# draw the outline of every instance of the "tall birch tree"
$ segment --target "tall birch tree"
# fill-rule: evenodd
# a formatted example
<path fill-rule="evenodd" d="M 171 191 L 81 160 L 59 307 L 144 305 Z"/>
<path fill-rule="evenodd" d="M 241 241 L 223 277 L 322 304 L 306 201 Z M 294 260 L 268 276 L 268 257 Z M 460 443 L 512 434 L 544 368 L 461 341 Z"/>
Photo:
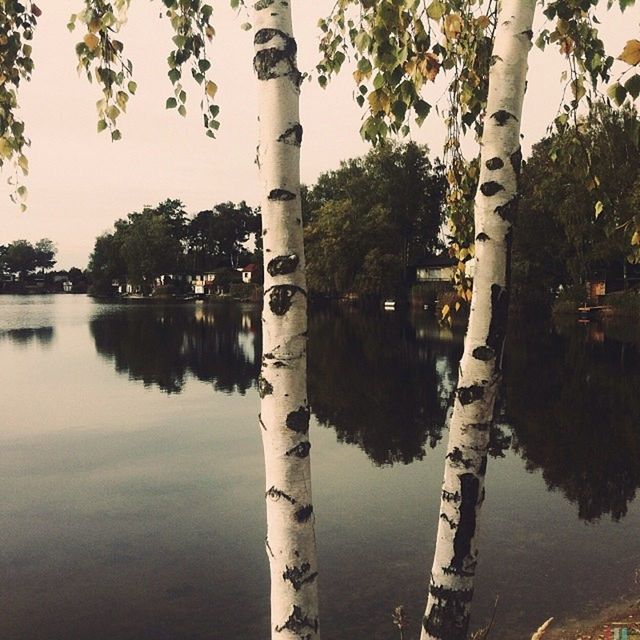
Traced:
<path fill-rule="evenodd" d="M 470 303 L 469 319 L 450 423 L 436 545 L 420 639 L 461 640 L 467 637 L 478 554 L 478 521 L 485 494 L 484 487 L 490 431 L 499 384 L 508 310 L 510 247 L 518 200 L 518 181 L 522 160 L 520 144 L 522 106 L 526 86 L 527 58 L 534 37 L 533 22 L 537 0 L 491 0 L 487 1 L 435 0 L 426 5 L 416 0 L 340 0 L 329 17 L 319 24 L 324 34 L 321 44 L 322 60 L 318 67 L 320 84 L 339 71 L 350 54 L 355 60 L 354 80 L 358 86 L 356 101 L 369 110 L 361 128 L 361 136 L 375 144 L 391 134 L 408 134 L 411 113 L 420 126 L 432 110 L 424 91 L 429 82 L 448 71 L 448 106 L 441 108 L 448 131 L 445 147 L 449 186 L 448 202 L 449 224 L 454 240 L 449 251 L 459 260 L 455 283 L 460 298 L 455 309 Z M 567 86 L 573 99 L 560 112 L 554 124 L 562 128 L 576 113 L 583 98 L 590 104 L 593 95 L 586 90 L 610 79 L 613 57 L 607 56 L 597 31 L 594 10 L 599 0 L 543 2 L 545 16 L 554 23 L 552 28 L 542 30 L 535 42 L 542 48 L 553 42 L 569 61 Z M 481 154 L 469 162 L 461 154 L 461 136 L 471 128 L 480 142 Z M 476 256 L 475 278 L 465 276 L 465 261 Z M 626 92 L 636 91 L 635 81 L 625 80 Z M 614 87 L 617 103 L 627 96 Z M 633 0 L 620 0 L 622 10 Z M 454 309 L 444 308 L 446 318 Z"/>
<path fill-rule="evenodd" d="M 450 425 L 437 537 L 421 640 L 461 640 L 467 637 L 478 552 L 477 533 L 480 509 L 484 498 L 484 486 L 490 430 L 498 387 L 507 319 L 509 285 L 507 273 L 512 234 L 512 225 L 518 194 L 517 186 L 522 160 L 520 145 L 520 126 L 526 79 L 528 53 L 531 46 L 533 20 L 536 0 L 502 0 L 497 17 L 480 158 L 479 187 L 475 198 L 476 268 L 469 320 Z"/>
<path fill-rule="evenodd" d="M 267 525 L 267 547 L 271 572 L 271 638 L 319 638 L 317 579 L 318 574 L 311 493 L 309 426 L 310 412 L 307 395 L 306 364 L 307 318 L 307 302 L 300 191 L 300 149 L 303 132 L 299 117 L 299 95 L 302 78 L 296 63 L 297 46 L 293 34 L 290 2 L 286 0 L 259 0 L 254 4 L 255 48 L 254 68 L 259 84 L 259 136 L 258 159 L 261 175 L 264 261 L 265 267 L 263 318 L 263 359 L 259 385 L 261 400 L 261 423 L 266 471 Z"/>
<path fill-rule="evenodd" d="M 319 639 L 316 554 L 310 472 L 309 411 L 306 377 L 307 299 L 300 193 L 300 150 L 303 130 L 299 120 L 299 93 L 303 77 L 296 65 L 297 44 L 293 36 L 291 6 L 287 0 L 257 0 L 252 5 L 253 25 L 245 23 L 244 28 L 255 28 L 253 65 L 259 88 L 259 136 L 258 157 L 262 194 L 264 265 L 263 360 L 259 384 L 261 407 L 259 421 L 263 439 L 266 473 L 267 534 L 266 547 L 271 569 L 271 637 Z M 81 28 L 83 37 L 76 47 L 79 70 L 100 87 L 101 96 L 98 102 L 98 132 L 107 131 L 115 142 L 122 137 L 117 123 L 136 91 L 132 62 L 126 58 L 119 32 L 127 18 L 130 0 L 83 0 L 82 9 L 70 18 L 68 29 Z M 214 38 L 213 6 L 201 0 L 162 0 L 165 15 L 174 31 L 173 46 L 168 61 L 172 92 L 165 105 L 184 116 L 186 112 L 185 76 L 189 73 L 199 86 L 206 134 L 212 138 L 219 127 L 219 108 L 215 101 L 217 86 L 209 76 L 210 62 L 206 44 Z M 0 24 L 6 36 L 0 35 L 0 46 L 8 50 L 0 56 L 0 166 L 9 161 L 26 176 L 28 164 L 24 152 L 30 141 L 24 136 L 24 125 L 15 114 L 19 82 L 30 77 L 32 67 L 30 41 L 40 10 L 32 1 L 0 0 Z M 17 182 L 13 198 L 23 206 L 27 187 Z M 245 4 L 242 0 L 231 0 L 232 8 Z"/>

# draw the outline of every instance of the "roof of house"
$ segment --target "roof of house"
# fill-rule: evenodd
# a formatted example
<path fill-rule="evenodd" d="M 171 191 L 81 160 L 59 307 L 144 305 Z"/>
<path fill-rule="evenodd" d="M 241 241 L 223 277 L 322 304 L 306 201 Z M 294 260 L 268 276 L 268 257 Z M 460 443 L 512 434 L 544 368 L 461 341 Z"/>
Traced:
<path fill-rule="evenodd" d="M 252 272 L 257 270 L 258 269 L 258 265 L 254 263 L 251 263 L 243 267 L 243 272 Z"/>
<path fill-rule="evenodd" d="M 425 258 L 421 260 L 416 264 L 416 268 L 425 268 L 444 267 L 448 267 L 452 266 L 456 263 L 456 259 L 451 257 L 448 253 L 442 253 L 436 256 L 432 256 Z"/>

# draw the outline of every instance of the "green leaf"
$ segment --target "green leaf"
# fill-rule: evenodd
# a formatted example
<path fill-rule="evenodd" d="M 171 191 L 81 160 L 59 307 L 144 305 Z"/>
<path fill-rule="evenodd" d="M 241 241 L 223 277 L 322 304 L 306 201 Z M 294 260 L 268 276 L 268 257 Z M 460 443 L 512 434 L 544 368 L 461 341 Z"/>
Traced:
<path fill-rule="evenodd" d="M 177 104 L 177 100 L 173 97 L 171 97 L 167 99 L 166 104 L 166 109 L 176 108 Z"/>
<path fill-rule="evenodd" d="M 418 100 L 414 105 L 414 109 L 416 113 L 417 117 L 418 124 L 422 124 L 422 123 L 428 115 L 431 109 L 431 105 L 426 102 L 427 101 L 422 100 Z"/>
<path fill-rule="evenodd" d="M 115 105 L 110 105 L 107 110 L 106 113 L 107 117 L 111 120 L 115 121 L 120 114 L 120 109 Z"/>
<path fill-rule="evenodd" d="M 371 39 L 366 31 L 362 30 L 358 34 L 354 39 L 354 45 L 361 53 L 368 49 Z"/>
<path fill-rule="evenodd" d="M 618 106 L 622 104 L 626 97 L 627 92 L 625 88 L 618 83 L 615 83 L 607 89 L 607 94 Z"/>
<path fill-rule="evenodd" d="M 104 119 L 100 119 L 97 124 L 97 132 L 99 133 L 103 131 L 107 128 L 107 124 L 105 120 Z"/>
<path fill-rule="evenodd" d="M 133 95 L 134 95 L 137 89 L 137 83 L 134 81 L 129 81 L 128 86 L 128 91 Z"/>
<path fill-rule="evenodd" d="M 640 74 L 635 74 L 626 81 L 624 86 L 627 92 L 631 95 L 634 100 L 640 95 Z"/>
<path fill-rule="evenodd" d="M 248 31 L 252 29 L 252 27 L 251 23 L 247 22 L 245 22 L 241 24 L 241 29 L 245 31 Z"/>
<path fill-rule="evenodd" d="M 433 0 L 427 8 L 427 15 L 432 19 L 437 21 L 441 19 L 446 12 L 446 8 L 443 2 L 439 0 Z"/>

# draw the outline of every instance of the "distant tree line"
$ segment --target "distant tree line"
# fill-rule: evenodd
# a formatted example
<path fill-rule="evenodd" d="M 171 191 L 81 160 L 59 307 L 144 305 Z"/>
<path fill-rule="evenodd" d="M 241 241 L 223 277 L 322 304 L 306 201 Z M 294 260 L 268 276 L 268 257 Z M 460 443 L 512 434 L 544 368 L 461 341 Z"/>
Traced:
<path fill-rule="evenodd" d="M 366 156 L 342 162 L 337 170 L 322 174 L 314 185 L 303 190 L 303 211 L 308 284 L 311 291 L 333 296 L 340 296 L 350 293 L 373 297 L 402 295 L 407 292 L 411 275 L 410 268 L 421 260 L 444 249 L 441 234 L 444 217 L 443 199 L 447 188 L 442 165 L 428 158 L 428 148 L 412 143 L 405 144 L 386 143 L 370 151 Z"/>
<path fill-rule="evenodd" d="M 259 211 L 250 207 L 243 201 L 237 204 L 229 202 L 221 203 L 208 210 L 201 211 L 191 218 L 187 216 L 182 201 L 175 199 L 168 199 L 154 207 L 147 206 L 140 212 L 134 212 L 115 222 L 113 231 L 102 234 L 96 240 L 89 262 L 89 268 L 95 293 L 109 293 L 113 280 L 126 280 L 147 290 L 152 286 L 156 278 L 162 275 L 193 274 L 227 267 L 233 269 L 255 260 L 260 262 L 260 222 Z M 256 242 L 256 250 L 247 249 L 247 243 L 253 235 Z"/>
<path fill-rule="evenodd" d="M 33 244 L 26 240 L 16 240 L 6 245 L 0 245 L 0 270 L 2 274 L 12 276 L 20 280 L 27 280 L 37 271 L 43 274 L 54 267 L 56 262 L 55 257 L 58 250 L 50 239 L 44 238 Z"/>
<path fill-rule="evenodd" d="M 337 297 L 351 293 L 374 297 L 397 295 L 407 291 L 411 278 L 411 268 L 417 262 L 444 249 L 441 233 L 443 222 L 443 200 L 446 187 L 442 165 L 429 159 L 427 148 L 413 143 L 400 145 L 388 143 L 380 146 L 363 157 L 342 162 L 339 169 L 322 174 L 314 185 L 303 188 L 303 215 L 305 227 L 309 290 L 316 294 Z M 234 269 L 252 262 L 262 265 L 260 212 L 245 203 L 224 202 L 189 217 L 180 199 L 168 199 L 154 207 L 147 207 L 115 222 L 114 229 L 97 237 L 88 267 L 96 293 L 109 293 L 113 280 L 124 280 L 148 290 L 159 275 L 188 273 L 194 274 L 227 268 Z"/>

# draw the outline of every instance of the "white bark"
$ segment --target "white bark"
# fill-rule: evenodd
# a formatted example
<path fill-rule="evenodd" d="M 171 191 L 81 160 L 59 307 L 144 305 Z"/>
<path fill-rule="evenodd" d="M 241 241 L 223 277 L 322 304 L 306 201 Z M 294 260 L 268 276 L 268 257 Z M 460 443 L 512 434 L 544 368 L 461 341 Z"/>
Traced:
<path fill-rule="evenodd" d="M 263 358 L 260 380 L 261 412 L 260 419 L 266 471 L 267 536 L 266 545 L 271 575 L 271 638 L 319 640 L 316 550 L 310 472 L 309 413 L 306 384 L 307 299 L 301 213 L 299 163 L 302 129 L 299 122 L 299 96 L 301 77 L 296 64 L 296 45 L 293 35 L 290 3 L 285 0 L 260 0 L 254 4 L 255 50 L 254 67 L 259 83 L 259 136 L 258 159 L 261 180 L 264 259 Z"/>
<path fill-rule="evenodd" d="M 518 178 L 521 164 L 520 125 L 536 0 L 503 0 L 500 4 L 489 81 L 489 93 L 482 141 L 480 182 L 475 201 L 476 263 L 471 310 L 450 427 L 436 546 L 421 640 L 464 640 L 467 636 L 478 551 L 478 521 L 484 496 L 484 479 L 490 430 L 499 380 L 508 308 L 508 271 L 512 223 L 517 204 Z"/>

